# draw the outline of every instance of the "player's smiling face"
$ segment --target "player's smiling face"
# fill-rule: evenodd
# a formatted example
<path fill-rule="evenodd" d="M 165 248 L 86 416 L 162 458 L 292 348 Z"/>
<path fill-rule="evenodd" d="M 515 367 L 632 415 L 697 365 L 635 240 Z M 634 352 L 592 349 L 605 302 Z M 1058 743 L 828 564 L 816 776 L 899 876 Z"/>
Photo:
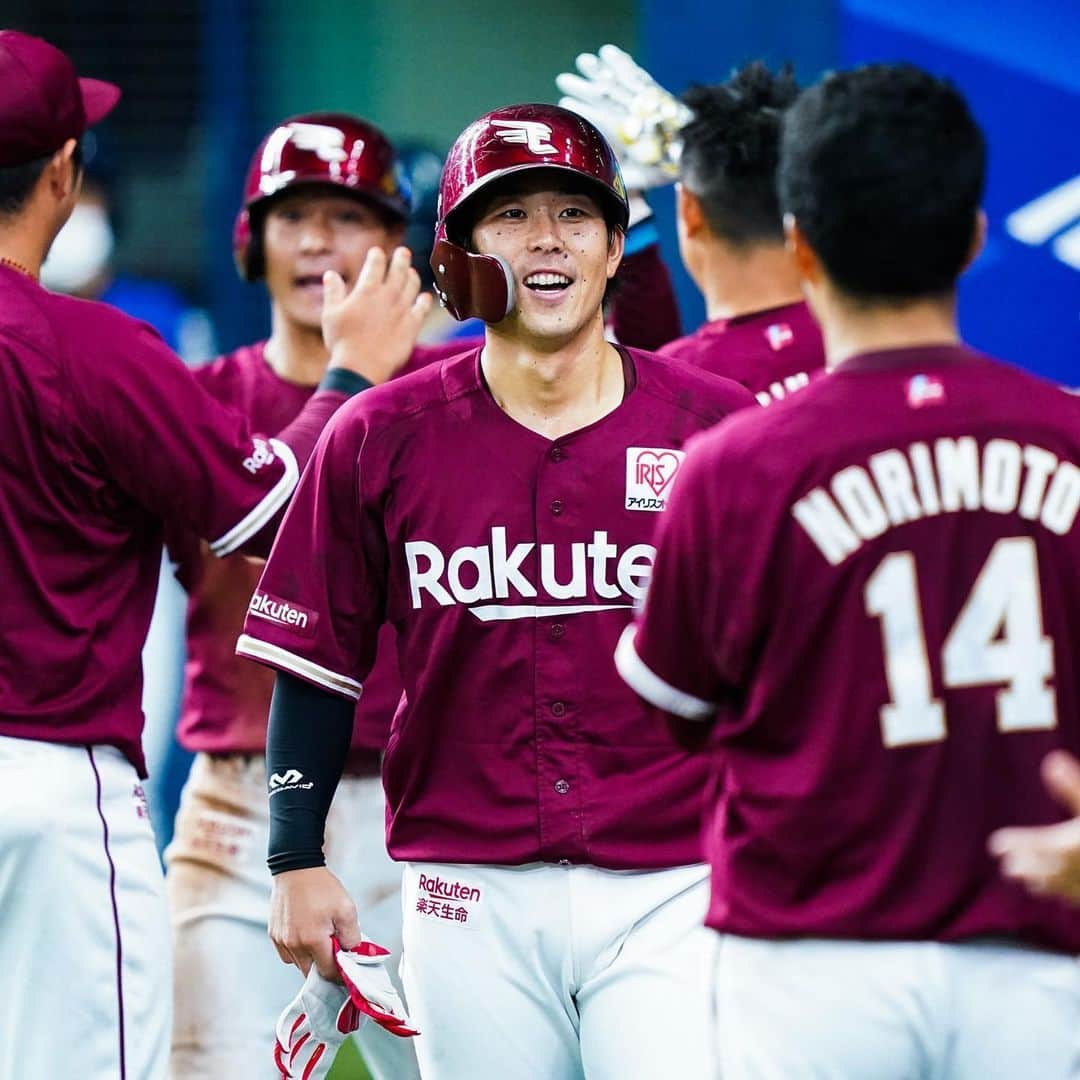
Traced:
<path fill-rule="evenodd" d="M 485 205 L 472 231 L 472 249 L 478 253 L 501 256 L 511 268 L 515 284 L 515 305 L 510 315 L 499 326 L 500 332 L 540 339 L 568 339 L 598 317 L 607 284 L 618 268 L 623 249 L 623 233 L 608 228 L 599 201 L 571 186 L 563 190 L 552 183 L 551 173 L 539 173 L 495 194 Z"/>
<path fill-rule="evenodd" d="M 287 318 L 303 326 L 318 329 L 320 325 L 323 296 L 321 280 L 325 270 L 334 270 L 341 274 L 348 287 L 354 281 L 370 248 L 378 246 L 390 253 L 403 236 L 403 226 L 389 225 L 373 207 L 358 199 L 331 191 L 309 189 L 284 196 L 269 207 L 263 227 L 266 284 L 276 308 Z"/>

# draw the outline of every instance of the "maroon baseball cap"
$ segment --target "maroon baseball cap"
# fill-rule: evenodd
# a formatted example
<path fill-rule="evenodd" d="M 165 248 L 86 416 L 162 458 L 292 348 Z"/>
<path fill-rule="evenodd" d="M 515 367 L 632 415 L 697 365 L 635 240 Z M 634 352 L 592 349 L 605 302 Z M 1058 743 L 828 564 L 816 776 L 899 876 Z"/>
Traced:
<path fill-rule="evenodd" d="M 118 86 L 103 81 L 78 77 L 72 62 L 64 53 L 42 39 L 12 30 L 2 30 L 0 34 L 0 167 L 20 164 L 44 157 L 56 151 L 69 139 L 81 136 L 87 127 L 101 120 L 113 109 L 122 94 Z"/>

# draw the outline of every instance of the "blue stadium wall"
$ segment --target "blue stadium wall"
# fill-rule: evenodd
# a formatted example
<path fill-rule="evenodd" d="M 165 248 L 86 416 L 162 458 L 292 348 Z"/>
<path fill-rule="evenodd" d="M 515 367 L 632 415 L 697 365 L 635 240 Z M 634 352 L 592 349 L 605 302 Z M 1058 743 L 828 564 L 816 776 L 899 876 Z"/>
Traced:
<path fill-rule="evenodd" d="M 978 347 L 1070 385 L 1080 385 L 1080 69 L 1075 48 L 1080 38 L 1080 6 L 1070 0 L 948 0 L 866 0 L 734 3 L 719 7 L 708 0 L 644 0 L 641 21 L 642 52 L 660 80 L 673 87 L 721 76 L 734 64 L 756 56 L 793 60 L 801 77 L 811 78 L 826 68 L 878 60 L 907 60 L 951 77 L 967 95 L 990 143 L 989 180 L 985 204 L 991 224 L 987 249 L 965 277 L 960 294 L 961 327 L 967 340 Z M 678 290 L 686 321 L 694 325 L 703 312 L 691 284 L 681 275 Z M 670 224 L 670 200 L 662 200 L 661 213 Z M 672 243 L 668 257 L 678 259 Z"/>

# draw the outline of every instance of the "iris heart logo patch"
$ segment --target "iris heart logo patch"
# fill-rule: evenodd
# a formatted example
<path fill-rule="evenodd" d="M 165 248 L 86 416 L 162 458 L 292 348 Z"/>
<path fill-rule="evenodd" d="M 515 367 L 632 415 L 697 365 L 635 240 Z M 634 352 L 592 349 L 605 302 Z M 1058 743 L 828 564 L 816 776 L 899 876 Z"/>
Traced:
<path fill-rule="evenodd" d="M 686 454 L 682 451 L 665 448 L 628 447 L 626 459 L 626 486 L 625 509 L 658 512 L 665 508 L 675 480 Z"/>

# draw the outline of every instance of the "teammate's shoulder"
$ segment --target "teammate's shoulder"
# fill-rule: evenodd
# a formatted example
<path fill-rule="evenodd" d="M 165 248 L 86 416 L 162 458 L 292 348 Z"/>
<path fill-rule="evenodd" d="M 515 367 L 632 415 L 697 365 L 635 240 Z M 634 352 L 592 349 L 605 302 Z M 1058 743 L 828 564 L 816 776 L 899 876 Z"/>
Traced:
<path fill-rule="evenodd" d="M 198 381 L 206 385 L 230 381 L 244 374 L 267 367 L 264 354 L 265 340 L 242 346 L 232 351 L 215 357 L 202 363 L 192 366 L 191 371 Z"/>
<path fill-rule="evenodd" d="M 627 349 L 634 365 L 638 388 L 645 393 L 713 421 L 745 408 L 756 405 L 754 397 L 745 387 L 734 381 L 685 363 L 676 358 L 634 349 Z"/>

